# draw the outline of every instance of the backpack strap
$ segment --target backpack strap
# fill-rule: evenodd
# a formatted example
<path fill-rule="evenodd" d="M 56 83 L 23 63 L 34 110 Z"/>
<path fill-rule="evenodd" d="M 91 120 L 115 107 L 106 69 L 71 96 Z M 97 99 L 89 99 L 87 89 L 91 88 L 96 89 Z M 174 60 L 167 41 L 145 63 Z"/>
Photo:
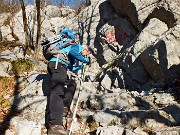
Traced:
<path fill-rule="evenodd" d="M 60 59 L 64 62 L 68 63 L 68 59 L 65 58 L 68 56 L 64 56 L 67 54 L 64 54 L 64 53 L 60 51 L 57 55 L 56 57 L 55 55 L 56 59 L 55 69 L 57 69 L 58 63 L 58 59 Z M 73 41 L 66 44 L 59 49 L 65 48 L 71 45 L 76 44 L 78 43 L 76 42 L 73 40 Z"/>
<path fill-rule="evenodd" d="M 73 41 L 70 42 L 64 45 L 63 48 L 65 48 L 69 46 L 74 44 L 78 44 L 78 42 L 77 42 L 73 40 Z"/>

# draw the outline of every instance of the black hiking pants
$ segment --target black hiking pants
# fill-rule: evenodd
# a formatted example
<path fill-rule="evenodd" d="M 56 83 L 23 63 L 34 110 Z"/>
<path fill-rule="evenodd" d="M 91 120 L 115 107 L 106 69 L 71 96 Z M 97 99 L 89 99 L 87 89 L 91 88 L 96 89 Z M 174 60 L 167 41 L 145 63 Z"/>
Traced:
<path fill-rule="evenodd" d="M 66 67 L 62 63 L 58 63 L 58 66 L 56 70 L 55 67 L 56 62 L 49 62 L 48 65 L 47 70 L 48 68 L 48 72 L 51 76 L 51 86 L 50 95 L 48 96 L 46 110 L 45 122 L 46 124 L 48 123 L 54 125 L 63 125 L 63 117 L 64 107 L 68 107 L 69 108 L 76 88 L 76 84 L 74 80 L 68 80 L 67 75 L 67 71 Z"/>

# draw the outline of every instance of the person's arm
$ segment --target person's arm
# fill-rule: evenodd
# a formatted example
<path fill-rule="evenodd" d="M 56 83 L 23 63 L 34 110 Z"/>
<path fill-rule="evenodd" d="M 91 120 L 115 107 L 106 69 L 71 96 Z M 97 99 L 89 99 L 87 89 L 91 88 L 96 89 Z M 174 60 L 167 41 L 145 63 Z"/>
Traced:
<path fill-rule="evenodd" d="M 89 63 L 89 59 L 85 57 L 83 57 L 80 50 L 79 51 L 79 46 L 77 45 L 73 45 L 69 53 L 69 55 L 72 55 L 70 56 L 78 60 L 79 61 L 83 62 L 84 63 Z"/>

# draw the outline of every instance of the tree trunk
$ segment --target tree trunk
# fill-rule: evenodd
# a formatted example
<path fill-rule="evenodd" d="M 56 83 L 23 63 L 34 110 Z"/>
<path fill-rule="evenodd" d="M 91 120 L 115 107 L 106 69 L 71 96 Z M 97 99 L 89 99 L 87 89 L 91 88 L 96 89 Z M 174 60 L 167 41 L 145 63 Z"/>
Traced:
<path fill-rule="evenodd" d="M 36 1 L 34 0 L 34 4 L 33 15 L 33 24 L 31 32 L 32 30 L 31 34 L 32 32 L 31 37 L 31 45 L 34 49 L 34 31 L 35 33 L 34 29 L 35 30 L 36 16 Z"/>
<path fill-rule="evenodd" d="M 11 24 L 9 24 L 11 31 L 12 37 L 16 40 L 14 41 L 19 41 L 19 39 L 17 35 L 15 34 L 14 29 L 14 24 L 15 26 L 14 20 L 14 16 L 13 18 L 14 13 L 12 13 L 12 18 L 11 16 L 12 20 L 11 18 Z"/>
<path fill-rule="evenodd" d="M 37 58 L 38 58 L 39 53 L 40 49 L 40 45 L 41 31 L 41 17 L 40 4 L 40 0 L 36 0 L 36 4 L 37 16 L 37 36 L 36 40 L 35 53 L 34 57 Z"/>
<path fill-rule="evenodd" d="M 92 5 L 91 4 L 91 0 L 86 0 L 86 6 Z"/>
<path fill-rule="evenodd" d="M 28 31 L 28 25 L 27 20 L 25 7 L 24 2 L 25 1 L 21 0 L 20 1 L 22 11 L 23 19 L 24 30 L 25 36 L 25 46 L 24 57 L 26 54 L 26 50 L 28 49 L 29 45 L 29 41 L 28 34 L 29 36 Z"/>

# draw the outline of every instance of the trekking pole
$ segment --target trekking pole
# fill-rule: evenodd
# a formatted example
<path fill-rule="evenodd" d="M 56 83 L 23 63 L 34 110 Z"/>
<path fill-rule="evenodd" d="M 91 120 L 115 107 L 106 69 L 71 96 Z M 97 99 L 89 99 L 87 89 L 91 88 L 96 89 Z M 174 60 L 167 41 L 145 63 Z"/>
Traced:
<path fill-rule="evenodd" d="M 72 122 L 70 128 L 69 135 L 71 135 L 72 131 L 73 125 L 75 121 L 77 111 L 80 98 L 80 97 L 82 90 L 81 85 L 83 80 L 82 79 L 78 77 L 80 81 L 80 86 L 79 90 L 78 97 L 74 111 L 72 119 Z M 83 71 L 84 67 L 82 70 L 81 76 L 82 78 L 82 74 L 84 77 L 83 73 L 84 75 L 84 69 Z"/>

